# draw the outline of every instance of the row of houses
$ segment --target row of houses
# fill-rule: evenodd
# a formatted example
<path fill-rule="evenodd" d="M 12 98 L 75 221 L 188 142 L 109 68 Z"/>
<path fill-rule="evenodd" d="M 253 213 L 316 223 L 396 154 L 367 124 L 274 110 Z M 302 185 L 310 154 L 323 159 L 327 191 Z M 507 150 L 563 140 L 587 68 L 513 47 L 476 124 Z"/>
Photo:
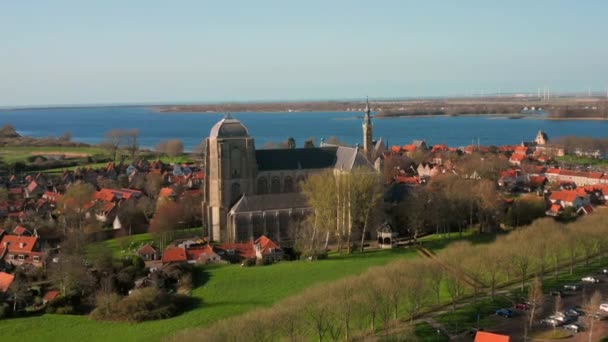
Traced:
<path fill-rule="evenodd" d="M 273 241 L 264 235 L 261 235 L 258 239 L 247 242 L 239 243 L 228 243 L 216 245 L 211 244 L 202 239 L 196 240 L 186 240 L 171 245 L 164 249 L 162 252 L 151 244 L 145 244 L 138 249 L 137 253 L 144 261 L 152 263 L 160 261 L 164 265 L 175 263 L 206 264 L 215 263 L 238 263 L 248 260 L 260 260 L 264 262 L 275 262 L 283 260 L 284 256 L 283 250 Z"/>

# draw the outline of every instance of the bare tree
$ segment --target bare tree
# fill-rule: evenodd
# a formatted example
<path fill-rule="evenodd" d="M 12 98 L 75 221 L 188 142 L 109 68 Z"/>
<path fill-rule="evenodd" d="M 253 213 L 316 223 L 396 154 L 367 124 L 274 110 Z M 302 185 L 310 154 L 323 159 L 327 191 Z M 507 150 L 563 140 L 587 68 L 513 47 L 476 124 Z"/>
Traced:
<path fill-rule="evenodd" d="M 584 302 L 583 309 L 587 312 L 586 318 L 588 325 L 588 341 L 591 342 L 593 341 L 593 332 L 595 323 L 597 320 L 596 316 L 600 306 L 602 299 L 601 293 L 597 289 L 585 304 Z"/>
<path fill-rule="evenodd" d="M 535 277 L 533 281 L 528 290 L 528 300 L 530 307 L 526 312 L 526 322 L 524 328 L 524 341 L 527 337 L 528 329 L 530 329 L 538 316 L 542 313 L 543 301 L 542 283 L 541 278 Z"/>
<path fill-rule="evenodd" d="M 112 159 L 115 163 L 117 153 L 124 139 L 124 131 L 120 129 L 114 129 L 108 131 L 104 133 L 104 140 L 99 144 L 104 148 L 112 155 Z"/>

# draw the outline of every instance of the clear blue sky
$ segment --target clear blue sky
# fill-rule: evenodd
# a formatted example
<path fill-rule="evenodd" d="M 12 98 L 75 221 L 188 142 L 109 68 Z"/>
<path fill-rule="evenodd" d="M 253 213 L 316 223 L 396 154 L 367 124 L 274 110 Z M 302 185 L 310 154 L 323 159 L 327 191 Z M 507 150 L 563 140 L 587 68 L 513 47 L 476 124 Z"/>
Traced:
<path fill-rule="evenodd" d="M 376 1 L 307 0 L 303 1 L 184 1 L 124 0 L 82 1 L 41 0 L 37 1 L 1 1 L 0 6 L 0 106 L 57 104 L 164 102 L 198 102 L 345 98 L 462 95 L 472 92 L 493 92 L 536 91 L 537 87 L 550 86 L 553 91 L 585 91 L 587 87 L 604 92 L 608 85 L 608 1 Z"/>

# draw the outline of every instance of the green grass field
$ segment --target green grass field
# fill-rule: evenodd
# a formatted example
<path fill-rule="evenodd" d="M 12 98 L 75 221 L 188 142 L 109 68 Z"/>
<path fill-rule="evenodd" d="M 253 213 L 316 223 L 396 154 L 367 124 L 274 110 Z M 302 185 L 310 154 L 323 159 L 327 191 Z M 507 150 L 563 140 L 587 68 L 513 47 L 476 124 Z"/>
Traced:
<path fill-rule="evenodd" d="M 19 161 L 24 161 L 29 157 L 37 155 L 43 156 L 49 154 L 78 154 L 94 156 L 107 155 L 106 151 L 98 147 L 56 147 L 51 146 L 47 147 L 3 147 L 0 152 L 0 157 L 7 163 L 13 163 Z"/>
<path fill-rule="evenodd" d="M 589 165 L 601 167 L 608 167 L 608 160 L 604 159 L 600 159 L 585 157 L 580 157 L 573 155 L 568 155 L 564 156 L 555 158 L 561 162 L 572 164 L 583 165 Z"/>
<path fill-rule="evenodd" d="M 316 284 L 333 281 L 349 275 L 360 274 L 372 266 L 382 265 L 398 258 L 415 257 L 416 253 L 409 249 L 370 252 L 345 256 L 333 256 L 328 259 L 314 262 L 301 261 L 285 262 L 263 267 L 242 268 L 236 265 L 206 267 L 200 270 L 197 278 L 201 285 L 193 290 L 192 295 L 201 300 L 202 304 L 198 307 L 179 316 L 170 319 L 136 324 L 132 323 L 102 323 L 90 320 L 87 316 L 67 316 L 47 314 L 37 317 L 10 319 L 0 321 L 0 330 L 3 341 L 109 341 L 156 341 L 186 328 L 202 327 L 220 319 L 241 314 L 258 307 L 265 307 Z"/>

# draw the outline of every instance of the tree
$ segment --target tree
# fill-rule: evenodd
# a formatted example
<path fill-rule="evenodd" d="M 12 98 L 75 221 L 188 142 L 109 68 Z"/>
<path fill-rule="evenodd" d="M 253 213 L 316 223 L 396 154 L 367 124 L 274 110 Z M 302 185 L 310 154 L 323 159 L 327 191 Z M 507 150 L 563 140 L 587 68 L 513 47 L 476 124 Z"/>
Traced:
<path fill-rule="evenodd" d="M 304 148 L 314 148 L 315 146 L 315 142 L 314 138 L 309 138 L 304 141 Z"/>
<path fill-rule="evenodd" d="M 373 171 L 357 168 L 351 172 L 350 181 L 348 184 L 349 197 L 346 202 L 349 207 L 349 223 L 347 247 L 350 254 L 351 248 L 351 241 L 353 221 L 360 227 L 361 239 L 360 249 L 362 253 L 364 250 L 364 243 L 367 232 L 372 224 L 376 221 L 379 216 L 383 197 L 383 192 L 382 183 L 380 175 Z"/>
<path fill-rule="evenodd" d="M 90 183 L 81 183 L 70 186 L 59 202 L 58 208 L 63 211 L 66 221 L 66 227 L 71 226 L 72 228 L 76 227 L 80 231 L 82 231 L 83 225 L 86 215 L 87 210 L 91 208 L 93 199 L 93 194 L 95 193 L 95 189 Z"/>
<path fill-rule="evenodd" d="M 8 200 L 9 196 L 8 191 L 6 187 L 2 186 L 1 188 L 0 186 L 0 204 L 5 204 Z"/>
<path fill-rule="evenodd" d="M 162 204 L 156 211 L 150 225 L 150 231 L 154 233 L 159 234 L 167 232 L 176 229 L 181 218 L 179 206 L 175 202 L 167 201 Z"/>
<path fill-rule="evenodd" d="M 145 177 L 145 183 L 144 188 L 147 195 L 149 197 L 153 199 L 157 198 L 159 193 L 162 186 L 163 179 L 161 175 L 160 174 L 152 173 L 148 173 Z"/>
<path fill-rule="evenodd" d="M 331 170 L 312 175 L 305 180 L 301 185 L 302 191 L 306 197 L 309 205 L 313 208 L 314 212 L 311 218 L 313 229 L 313 233 L 311 237 L 311 249 L 313 253 L 318 252 L 318 243 L 320 240 L 320 234 L 326 233 L 326 243 L 330 233 L 336 231 L 336 178 Z"/>
<path fill-rule="evenodd" d="M 528 329 L 532 328 L 533 323 L 536 319 L 542 312 L 543 303 L 542 280 L 536 276 L 533 281 L 528 290 L 528 302 L 530 306 L 529 310 L 526 311 L 526 321 L 524 329 L 524 341 L 527 337 Z"/>
<path fill-rule="evenodd" d="M 177 139 L 171 140 L 165 140 L 156 145 L 156 151 L 160 153 L 164 154 L 172 158 L 182 155 L 184 150 L 184 146 L 182 141 Z"/>
<path fill-rule="evenodd" d="M 593 332 L 595 323 L 597 319 L 596 316 L 600 305 L 602 301 L 602 297 L 600 292 L 596 290 L 590 298 L 583 305 L 583 310 L 587 313 L 585 317 L 588 323 L 588 341 L 591 342 L 593 341 Z"/>
<path fill-rule="evenodd" d="M 139 148 L 139 142 L 138 144 L 139 134 L 139 130 L 137 129 L 132 129 L 134 130 L 129 130 L 124 132 L 125 140 L 125 147 L 130 154 L 131 158 L 134 159 L 135 155 Z"/>
<path fill-rule="evenodd" d="M 287 140 L 287 147 L 290 149 L 295 149 L 296 147 L 296 142 L 294 138 L 293 137 L 289 137 Z"/>
<path fill-rule="evenodd" d="M 59 261 L 56 263 L 52 263 L 49 267 L 50 271 L 49 278 L 52 283 L 60 292 L 63 296 L 77 295 L 81 296 L 92 288 L 94 280 L 84 264 L 82 256 L 74 254 L 62 253 L 59 257 Z"/>
<path fill-rule="evenodd" d="M 13 312 L 17 312 L 17 310 L 20 304 L 23 304 L 28 302 L 32 295 L 30 290 L 28 284 L 26 277 L 23 272 L 18 271 L 14 274 L 14 278 L 9 289 L 9 293 L 13 298 Z"/>
<path fill-rule="evenodd" d="M 104 133 L 104 139 L 100 145 L 107 150 L 112 155 L 112 159 L 115 163 L 116 159 L 116 155 L 123 141 L 124 137 L 124 131 L 119 129 L 114 129 L 108 131 Z"/>

